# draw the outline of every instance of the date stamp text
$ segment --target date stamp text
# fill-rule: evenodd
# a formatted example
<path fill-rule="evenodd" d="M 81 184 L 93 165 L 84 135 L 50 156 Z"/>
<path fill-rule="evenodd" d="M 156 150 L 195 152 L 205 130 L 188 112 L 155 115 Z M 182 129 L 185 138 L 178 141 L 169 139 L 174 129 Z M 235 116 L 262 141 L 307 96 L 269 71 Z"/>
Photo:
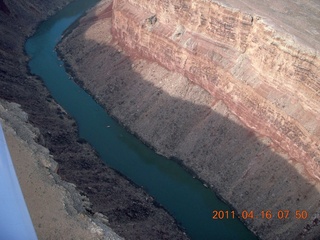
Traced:
<path fill-rule="evenodd" d="M 240 212 L 238 214 L 233 210 L 213 210 L 212 213 L 212 219 L 214 220 L 231 219 L 240 218 L 244 220 L 249 219 L 266 219 L 268 220 L 276 218 L 277 219 L 298 219 L 305 220 L 307 219 L 309 214 L 306 210 L 298 210 L 292 211 L 288 210 L 284 209 L 286 210 L 278 210 L 274 211 L 270 210 L 264 210 L 257 212 L 253 210 L 244 210 Z"/>

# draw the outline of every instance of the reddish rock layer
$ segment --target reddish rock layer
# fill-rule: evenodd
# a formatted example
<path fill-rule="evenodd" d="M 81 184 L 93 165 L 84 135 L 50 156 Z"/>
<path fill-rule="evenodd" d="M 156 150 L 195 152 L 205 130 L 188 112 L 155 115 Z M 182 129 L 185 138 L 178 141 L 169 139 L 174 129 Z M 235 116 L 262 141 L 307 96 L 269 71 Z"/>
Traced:
<path fill-rule="evenodd" d="M 271 219 L 257 218 L 246 220 L 247 226 L 262 239 L 313 239 L 320 236 L 318 222 L 320 205 L 319 197 L 320 187 L 316 180 L 304 178 L 306 174 L 301 164 L 291 161 L 282 150 L 273 148 L 268 137 L 258 136 L 246 128 L 237 117 L 228 110 L 226 104 L 237 107 L 246 107 L 248 103 L 243 104 L 232 95 L 227 98 L 235 88 L 242 94 L 257 91 L 254 84 L 259 84 L 260 78 L 249 77 L 254 73 L 246 62 L 250 62 L 245 57 L 248 51 L 243 55 L 237 50 L 225 47 L 222 42 L 214 42 L 208 38 L 206 41 L 216 43 L 205 45 L 216 51 L 211 56 L 216 57 L 213 74 L 219 74 L 216 83 L 218 90 L 222 81 L 223 70 L 230 81 L 230 88 L 219 90 L 215 96 L 210 94 L 178 73 L 165 69 L 158 64 L 141 58 L 143 56 L 161 63 L 158 58 L 169 68 L 173 65 L 172 69 L 179 67 L 180 71 L 186 74 L 185 66 L 176 64 L 179 56 L 184 57 L 189 65 L 189 58 L 206 65 L 207 52 L 202 48 L 202 58 L 197 59 L 191 50 L 185 50 L 172 40 L 166 31 L 170 24 L 155 36 L 148 32 L 144 34 L 137 32 L 137 39 L 133 41 L 125 30 L 133 34 L 138 31 L 127 26 L 135 26 L 131 21 L 140 21 L 133 12 L 141 6 L 134 7 L 131 12 L 127 11 L 128 18 L 119 19 L 129 22 L 123 25 L 129 29 L 119 30 L 121 34 L 128 37 L 127 42 L 119 41 L 124 47 L 128 44 L 138 44 L 126 47 L 131 57 L 117 43 L 110 31 L 112 23 L 108 16 L 109 6 L 102 2 L 96 10 L 81 20 L 78 27 L 64 37 L 59 48 L 73 76 L 80 81 L 84 88 L 93 94 L 96 100 L 105 106 L 109 113 L 116 118 L 144 141 L 154 147 L 160 154 L 177 159 L 228 202 L 240 213 L 244 210 L 253 210 L 256 214 L 269 209 L 274 215 Z M 156 27 L 159 22 L 158 16 L 153 11 L 152 15 L 146 13 L 147 23 L 143 17 L 140 25 L 144 24 L 154 33 L 152 26 Z M 307 220 L 295 219 L 294 213 L 306 208 L 310 216 Z M 276 214 L 279 209 L 290 209 L 290 216 L 286 219 L 277 219 Z M 150 44 L 145 47 L 140 46 L 139 35 L 143 38 L 150 38 Z M 240 80 L 249 69 L 247 82 L 248 86 Z M 205 78 L 203 83 L 212 87 L 212 83 Z M 239 86 L 246 86 L 246 92 L 240 91 Z M 190 76 L 200 73 L 197 67 Z M 237 82 L 232 74 L 240 74 Z M 205 42 L 198 33 L 198 42 Z M 211 71 L 210 67 L 203 65 L 207 71 Z M 181 26 L 180 31 L 187 33 Z M 164 53 L 168 48 L 171 52 Z M 167 64 L 166 59 L 172 61 Z M 140 49 L 138 53 L 134 48 Z"/>
<path fill-rule="evenodd" d="M 319 122 L 320 118 L 320 59 L 317 51 L 303 47 L 280 35 L 267 25 L 259 18 L 209 1 L 187 1 L 169 0 L 165 1 L 149 0 L 115 0 L 113 7 L 113 33 L 120 44 L 133 55 L 139 55 L 157 62 L 170 70 L 178 71 L 202 87 L 215 97 L 222 100 L 233 113 L 239 117 L 246 126 L 260 134 L 271 138 L 274 146 L 283 149 L 295 161 L 302 163 L 309 175 L 316 179 L 320 180 L 320 126 Z"/>

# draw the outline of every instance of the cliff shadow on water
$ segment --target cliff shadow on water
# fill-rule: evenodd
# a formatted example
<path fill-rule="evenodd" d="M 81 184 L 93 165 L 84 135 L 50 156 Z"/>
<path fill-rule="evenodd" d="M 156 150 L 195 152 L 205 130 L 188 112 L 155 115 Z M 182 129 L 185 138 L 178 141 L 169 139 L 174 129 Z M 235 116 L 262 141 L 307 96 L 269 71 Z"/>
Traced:
<path fill-rule="evenodd" d="M 107 223 L 108 219 L 92 211 L 91 204 L 84 195 L 84 191 L 100 191 L 106 193 L 102 196 L 97 194 L 97 198 L 102 197 L 101 202 L 108 202 L 108 209 L 114 209 L 113 218 L 122 217 L 133 225 L 138 221 L 141 225 L 133 231 L 128 230 L 131 239 L 145 238 L 158 239 L 162 235 L 160 229 L 166 229 L 164 236 L 168 239 L 178 238 L 183 239 L 187 238 L 171 217 L 161 208 L 153 204 L 153 200 L 142 189 L 137 187 L 116 171 L 106 166 L 96 154 L 93 148 L 79 137 L 75 122 L 52 97 L 51 93 L 45 87 L 42 79 L 30 73 L 28 69 L 28 59 L 23 51 L 26 37 L 31 35 L 39 22 L 54 13 L 53 9 L 64 6 L 67 2 L 58 0 L 51 2 L 23 1 L 18 0 L 9 2 L 5 0 L 11 13 L 3 13 L 0 7 L 0 29 L 5 33 L 0 36 L 0 95 L 1 101 L 18 103 L 23 110 L 23 120 L 39 129 L 32 137 L 40 144 L 49 150 L 55 160 L 59 163 L 60 175 L 63 179 L 75 184 L 81 193 L 81 197 L 76 193 L 69 189 L 65 193 L 72 198 L 74 207 L 78 212 L 64 204 L 69 215 L 65 216 L 70 219 L 75 215 L 89 215 L 91 223 L 95 226 L 95 221 Z M 44 199 L 43 191 L 35 188 L 39 198 L 43 200 L 43 207 L 48 210 L 41 213 L 40 206 L 29 210 L 37 233 L 39 238 L 50 238 L 55 239 L 72 238 L 72 231 L 64 230 L 72 227 L 75 232 L 76 227 L 65 224 L 49 212 L 55 211 L 54 206 Z M 47 66 L 51 67 L 48 58 L 44 59 L 39 53 L 43 65 L 39 64 L 40 69 L 45 65 L 44 72 L 57 77 Z M 80 221 L 83 231 L 94 237 L 91 232 L 95 231 L 97 235 L 103 234 L 101 227 L 87 229 Z M 42 47 L 51 41 L 56 41 L 55 36 L 60 37 L 54 34 L 37 45 Z M 59 13 L 41 24 L 49 28 L 57 26 L 50 23 Z M 66 17 L 63 22 L 68 21 L 72 14 L 66 10 L 71 4 L 61 10 Z M 3 112 L 11 112 L 6 106 L 18 106 L 10 103 L 0 106 Z M 38 165 L 43 171 L 47 171 L 46 159 Z M 53 179 L 49 179 L 56 183 L 54 187 L 64 192 L 65 185 L 62 187 Z M 46 227 L 44 221 L 45 217 L 56 223 Z M 153 232 L 143 226 L 147 224 L 153 227 Z M 87 238 L 78 232 L 76 238 Z M 23 132 L 23 127 L 18 127 L 17 134 Z M 4 119 L 17 124 L 15 118 L 9 119 Z M 126 231 L 125 226 L 122 225 L 122 231 Z M 33 150 L 29 142 L 27 147 Z M 76 8 L 74 4 L 70 12 Z M 81 3 L 90 1 L 76 1 Z M 49 54 L 53 54 L 52 48 Z M 30 178 L 30 184 L 34 187 Z"/>
<path fill-rule="evenodd" d="M 59 46 L 60 55 L 65 62 L 69 73 L 107 109 L 108 113 L 118 120 L 133 133 L 159 153 L 177 161 L 199 178 L 222 198 L 234 207 L 251 230 L 263 239 L 299 239 L 303 236 L 310 240 L 319 237 L 319 192 L 314 181 L 306 179 L 303 168 L 290 160 L 286 154 L 272 145 L 272 139 L 257 135 L 243 125 L 239 119 L 230 112 L 222 101 L 210 95 L 202 89 L 177 73 L 170 72 L 156 63 L 141 58 L 132 49 L 129 53 L 118 45 L 116 39 L 112 39 L 111 28 L 111 8 L 101 6 L 80 21 L 76 28 L 66 34 Z M 126 220 L 113 218 L 112 213 L 107 211 L 107 201 L 103 201 L 105 193 L 98 189 L 85 192 L 93 202 L 93 209 L 108 215 L 111 227 L 117 229 L 119 219 L 124 225 Z M 149 183 L 157 180 L 141 172 L 139 176 Z M 115 162 L 120 162 L 123 153 L 115 152 L 113 156 Z M 179 206 L 184 207 L 183 202 L 172 192 L 171 201 L 181 201 Z M 113 152 L 112 146 L 104 145 L 104 152 Z M 67 170 L 61 166 L 60 173 L 67 176 Z M 127 140 L 128 149 L 137 147 Z M 194 196 L 184 196 L 186 201 Z M 161 189 L 165 186 L 160 183 L 157 187 Z M 135 164 L 128 159 L 127 165 Z M 300 216 L 308 212 L 308 216 Z M 150 192 L 154 191 L 145 187 Z M 147 163 L 153 165 L 152 161 Z"/>

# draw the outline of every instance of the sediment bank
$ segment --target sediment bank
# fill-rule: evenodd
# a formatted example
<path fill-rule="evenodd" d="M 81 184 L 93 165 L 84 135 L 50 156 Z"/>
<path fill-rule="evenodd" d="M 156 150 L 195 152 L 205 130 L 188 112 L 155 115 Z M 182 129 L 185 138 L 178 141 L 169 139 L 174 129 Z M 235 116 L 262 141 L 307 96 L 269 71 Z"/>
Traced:
<path fill-rule="evenodd" d="M 180 159 L 183 164 L 194 172 L 213 189 L 240 212 L 245 209 L 258 214 L 269 209 L 275 214 L 280 209 L 289 209 L 292 215 L 287 219 L 280 219 L 275 216 L 267 220 L 262 218 L 245 220 L 251 230 L 263 239 L 297 239 L 301 238 L 312 239 L 319 236 L 319 209 L 320 205 L 319 196 L 320 187 L 316 177 L 318 173 L 316 168 L 308 168 L 309 157 L 317 154 L 317 148 L 302 145 L 293 152 L 288 151 L 289 148 L 279 146 L 288 140 L 290 144 L 297 139 L 284 134 L 286 130 L 281 127 L 276 138 L 274 134 L 263 134 L 263 120 L 268 114 L 262 114 L 257 107 L 264 107 L 259 102 L 256 94 L 250 95 L 258 81 L 264 90 L 269 79 L 262 77 L 242 75 L 250 64 L 243 58 L 240 65 L 232 61 L 242 57 L 236 53 L 243 48 L 241 37 L 236 42 L 240 44 L 236 49 L 224 47 L 220 38 L 212 45 L 195 32 L 187 33 L 188 24 L 179 26 L 162 25 L 166 15 L 161 4 L 138 5 L 134 2 L 114 1 L 114 11 L 104 0 L 97 8 L 79 22 L 79 26 L 71 32 L 67 34 L 59 46 L 59 50 L 74 76 L 109 112 L 133 132 L 165 156 Z M 215 81 L 211 82 L 212 69 L 198 66 L 195 59 L 194 76 L 180 74 L 191 69 L 189 65 L 179 64 L 178 60 L 197 58 L 201 58 L 201 54 L 212 58 L 219 73 Z M 247 82 L 237 85 L 236 79 L 230 80 L 231 85 L 224 85 L 223 72 L 230 68 L 233 75 L 247 77 Z M 191 47 L 199 41 L 198 48 L 183 50 L 184 42 L 180 35 L 193 37 L 194 44 L 185 45 Z M 295 213 L 304 209 L 308 211 L 309 216 L 307 220 L 296 219 Z M 252 114 L 261 114 L 261 118 L 251 117 L 251 112 L 243 108 L 247 103 L 253 107 Z M 312 135 L 318 138 L 316 127 L 312 122 L 313 129 L 299 139 Z M 200 86 L 188 80 L 186 76 L 194 80 L 200 75 L 202 76 Z M 310 81 L 317 81 L 317 69 L 312 67 L 313 76 Z M 229 9 L 224 12 L 225 21 L 232 20 L 227 17 L 233 12 Z M 286 102 L 284 112 L 292 111 L 292 105 Z M 305 159 L 295 159 L 305 151 L 309 152 Z M 209 46 L 213 55 L 208 55 L 202 46 Z M 273 111 L 277 108 L 281 99 L 276 96 Z M 308 108 L 308 113 L 317 114 L 317 108 Z M 244 26 L 252 24 L 248 19 L 242 19 Z M 278 92 L 272 87 L 269 98 Z M 245 117 L 236 113 L 242 110 L 247 113 Z M 172 71 L 174 66 L 184 71 Z M 244 95 L 248 97 L 246 101 L 241 100 Z M 318 98 L 312 98 L 311 106 Z M 239 95 L 232 94 L 237 88 Z M 287 140 L 281 142 L 282 134 Z M 214 5 L 222 11 L 224 7 Z M 244 87 L 246 83 L 253 88 Z M 228 100 L 223 94 L 230 96 Z M 234 12 L 237 16 L 242 13 Z M 252 96 L 255 100 L 249 101 Z"/>
<path fill-rule="evenodd" d="M 46 219 L 48 224 L 52 221 L 58 223 L 49 230 L 38 220 L 34 221 L 36 230 L 40 237 L 51 231 L 52 238 L 67 239 L 72 238 L 67 229 L 77 226 L 84 229 L 75 235 L 75 238 L 88 239 L 98 237 L 102 239 L 116 235 L 103 232 L 104 226 L 108 221 L 116 223 L 115 231 L 120 235 L 128 239 L 144 238 L 149 239 L 161 239 L 163 234 L 155 229 L 166 229 L 166 236 L 170 239 L 183 239 L 187 238 L 168 213 L 154 203 L 150 197 L 141 189 L 131 183 L 124 177 L 106 166 L 99 158 L 90 146 L 79 139 L 76 124 L 52 98 L 40 79 L 29 74 L 27 67 L 28 58 L 24 54 L 24 40 L 33 33 L 38 23 L 57 11 L 57 6 L 62 7 L 66 5 L 67 1 L 44 2 L 40 3 L 31 1 L 27 2 L 17 1 L 1 1 L 0 18 L 0 28 L 3 33 L 0 39 L 0 93 L 4 114 L 8 111 L 8 106 L 16 107 L 18 103 L 25 113 L 18 112 L 23 115 L 23 121 L 14 126 L 10 123 L 14 119 L 9 117 L 5 121 L 6 129 L 9 129 L 9 140 L 11 137 L 10 132 L 19 132 L 23 125 L 29 126 L 33 131 L 22 132 L 21 138 L 32 139 L 45 148 L 40 147 L 46 154 L 39 153 L 41 160 L 37 159 L 37 153 L 31 158 L 34 162 L 30 163 L 30 171 L 34 171 L 32 164 L 40 168 L 40 177 L 30 178 L 35 181 L 43 182 L 45 190 L 36 189 L 37 198 L 43 200 L 41 207 L 46 207 Z M 50 215 L 50 210 L 54 211 L 54 207 L 62 207 L 57 205 L 47 206 L 47 202 L 42 198 L 52 193 L 58 195 L 67 201 L 72 200 L 67 210 L 60 209 L 59 212 L 63 215 Z M 23 150 L 32 155 L 33 147 L 33 141 L 23 140 Z M 59 227 L 60 216 L 70 219 L 70 226 Z M 130 218 L 123 219 L 124 213 L 135 212 Z M 101 227 L 89 219 L 100 219 Z M 109 219 L 102 215 L 103 210 L 109 213 Z M 36 213 L 31 212 L 31 216 L 42 217 Z M 62 180 L 54 174 L 56 169 Z M 48 189 L 58 189 L 60 190 L 51 192 Z M 70 181 L 73 185 L 67 184 L 63 181 Z M 12 144 L 16 144 L 15 140 L 20 138 L 14 138 Z M 57 168 L 52 159 L 59 164 Z M 15 149 L 11 155 L 16 156 Z M 113 188 L 116 183 L 118 188 Z M 45 149 L 49 149 L 49 154 Z M 11 145 L 12 149 L 16 147 Z"/>

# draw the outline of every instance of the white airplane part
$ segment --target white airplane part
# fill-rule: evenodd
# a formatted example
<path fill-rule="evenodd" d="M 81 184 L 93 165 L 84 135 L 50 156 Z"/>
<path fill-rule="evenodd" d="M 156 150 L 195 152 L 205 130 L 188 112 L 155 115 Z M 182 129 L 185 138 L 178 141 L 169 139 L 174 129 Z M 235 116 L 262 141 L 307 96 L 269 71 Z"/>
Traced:
<path fill-rule="evenodd" d="M 37 237 L 21 190 L 14 168 L 11 158 L 4 135 L 1 125 L 0 126 L 0 240 L 37 240 Z"/>

